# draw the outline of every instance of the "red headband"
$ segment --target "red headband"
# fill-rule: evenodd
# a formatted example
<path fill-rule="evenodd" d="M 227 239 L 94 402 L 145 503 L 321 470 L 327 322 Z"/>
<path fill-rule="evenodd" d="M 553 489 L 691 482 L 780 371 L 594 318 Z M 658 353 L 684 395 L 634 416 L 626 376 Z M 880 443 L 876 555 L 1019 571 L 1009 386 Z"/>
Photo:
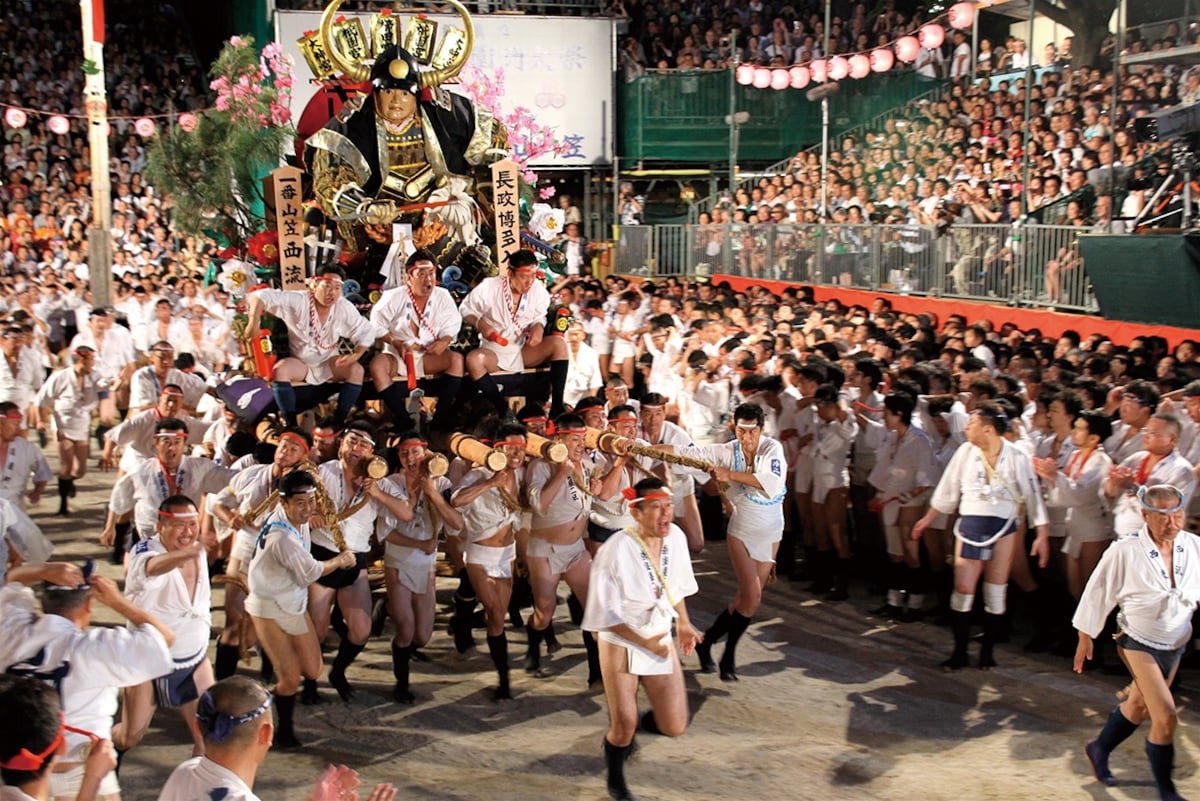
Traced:
<path fill-rule="evenodd" d="M 27 772 L 36 772 L 45 764 L 46 760 L 58 750 L 62 743 L 66 732 L 70 732 L 87 736 L 91 742 L 96 743 L 101 739 L 90 731 L 66 725 L 65 720 L 65 714 L 60 713 L 60 728 L 55 738 L 42 752 L 35 754 L 24 748 L 6 760 L 0 762 L 0 769 Z"/>
<path fill-rule="evenodd" d="M 555 433 L 557 435 L 569 435 L 573 434 L 580 435 L 586 435 L 588 431 L 587 427 L 581 428 L 569 428 L 557 429 Z"/>
<path fill-rule="evenodd" d="M 279 434 L 279 440 L 288 440 L 300 447 L 305 454 L 309 453 L 309 445 L 302 436 L 295 432 L 289 431 Z"/>
<path fill-rule="evenodd" d="M 536 265 L 523 265 L 516 267 L 510 267 L 509 269 L 515 272 L 536 272 Z"/>
<path fill-rule="evenodd" d="M 495 447 L 514 446 L 525 447 L 527 443 L 522 440 L 509 439 L 511 440 L 504 440 L 493 443 L 494 448 Z"/>
<path fill-rule="evenodd" d="M 165 431 L 156 432 L 155 438 L 187 438 L 188 434 L 188 431 L 172 430 L 163 430 Z"/>
<path fill-rule="evenodd" d="M 333 282 L 335 281 L 340 283 L 344 280 L 339 276 L 335 274 L 325 274 L 314 278 L 311 280 L 318 282 Z"/>
<path fill-rule="evenodd" d="M 425 448 L 428 444 L 425 440 L 416 439 L 414 440 L 406 440 L 402 443 L 396 446 L 399 449 Z"/>
<path fill-rule="evenodd" d="M 160 397 L 165 396 L 173 396 L 184 397 L 184 393 L 179 389 L 171 387 L 172 388 L 164 388 L 160 394 Z"/>
<path fill-rule="evenodd" d="M 626 488 L 622 493 L 631 506 L 638 504 L 644 501 L 673 498 L 673 495 L 669 492 L 657 490 L 645 495 L 639 497 L 635 488 Z"/>
<path fill-rule="evenodd" d="M 20 420 L 24 419 L 24 416 L 19 409 L 13 409 L 4 413 L 3 416 L 4 419 L 16 420 Z"/>
<path fill-rule="evenodd" d="M 189 512 L 180 512 L 158 511 L 158 518 L 175 519 L 195 519 L 199 517 L 199 513 L 195 511 Z"/>
<path fill-rule="evenodd" d="M 41 752 L 36 754 L 23 747 L 17 754 L 0 763 L 0 768 L 17 771 L 34 772 L 40 769 L 48 758 L 58 750 L 62 743 L 65 735 L 65 723 L 60 725 L 57 735 L 47 747 Z"/>
<path fill-rule="evenodd" d="M 341 431 L 339 430 L 331 430 L 330 433 L 319 433 L 319 429 L 314 429 L 313 434 L 314 439 L 335 439 L 340 435 Z"/>
<path fill-rule="evenodd" d="M 609 423 L 628 421 L 633 422 L 637 422 L 638 418 L 636 414 L 623 413 L 615 417 L 609 417 Z"/>
<path fill-rule="evenodd" d="M 545 416 L 538 416 L 536 417 L 528 417 L 521 420 L 520 422 L 524 423 L 539 422 L 548 422 L 548 418 Z"/>

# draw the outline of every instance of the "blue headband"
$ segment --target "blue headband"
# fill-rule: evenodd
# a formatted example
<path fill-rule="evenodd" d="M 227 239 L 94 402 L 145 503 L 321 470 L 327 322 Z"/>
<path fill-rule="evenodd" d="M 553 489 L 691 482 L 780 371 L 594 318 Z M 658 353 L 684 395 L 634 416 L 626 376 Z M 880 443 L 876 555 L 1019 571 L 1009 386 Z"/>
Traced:
<path fill-rule="evenodd" d="M 1183 510 L 1185 506 L 1184 494 L 1175 486 L 1167 484 L 1158 484 L 1149 486 L 1141 486 L 1137 491 L 1137 498 L 1140 504 L 1145 511 L 1167 515 L 1176 513 Z M 1147 499 L 1147 492 L 1152 489 L 1164 489 L 1169 490 L 1177 496 L 1178 501 L 1174 506 L 1167 508 L 1162 508 L 1152 505 Z"/>
<path fill-rule="evenodd" d="M 204 691 L 198 701 L 196 716 L 203 738 L 214 743 L 222 743 L 229 739 L 237 727 L 259 717 L 269 709 L 272 703 L 272 697 L 269 693 L 264 702 L 254 709 L 242 715 L 234 716 L 216 710 L 214 701 L 210 692 Z"/>

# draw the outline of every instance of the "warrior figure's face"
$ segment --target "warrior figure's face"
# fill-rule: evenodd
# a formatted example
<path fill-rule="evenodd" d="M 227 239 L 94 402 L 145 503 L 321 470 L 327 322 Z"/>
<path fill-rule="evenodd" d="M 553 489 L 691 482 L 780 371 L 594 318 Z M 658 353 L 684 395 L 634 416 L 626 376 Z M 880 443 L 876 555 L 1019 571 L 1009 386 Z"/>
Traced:
<path fill-rule="evenodd" d="M 376 109 L 379 116 L 388 122 L 397 125 L 404 123 L 414 115 L 417 107 L 416 97 L 411 93 L 403 89 L 376 89 L 375 94 Z"/>

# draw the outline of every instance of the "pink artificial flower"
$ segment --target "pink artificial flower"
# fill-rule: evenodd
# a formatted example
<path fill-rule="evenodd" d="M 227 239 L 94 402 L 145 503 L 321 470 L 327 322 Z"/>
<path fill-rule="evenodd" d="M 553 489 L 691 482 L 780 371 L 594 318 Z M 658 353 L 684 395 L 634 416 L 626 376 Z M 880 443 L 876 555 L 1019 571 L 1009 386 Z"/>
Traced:
<path fill-rule="evenodd" d="M 230 105 L 228 95 L 219 95 L 215 101 L 215 108 L 219 111 L 224 111 L 228 110 Z"/>
<path fill-rule="evenodd" d="M 522 178 L 527 184 L 531 185 L 536 184 L 538 178 L 538 174 L 531 170 L 527 170 L 522 173 Z"/>
<path fill-rule="evenodd" d="M 243 44 L 243 40 L 240 36 L 234 35 L 229 40 L 229 44 L 234 47 L 238 47 Z"/>
<path fill-rule="evenodd" d="M 556 192 L 556 188 L 553 186 L 547 186 L 539 189 L 539 198 L 543 200 L 547 200 L 555 196 Z"/>

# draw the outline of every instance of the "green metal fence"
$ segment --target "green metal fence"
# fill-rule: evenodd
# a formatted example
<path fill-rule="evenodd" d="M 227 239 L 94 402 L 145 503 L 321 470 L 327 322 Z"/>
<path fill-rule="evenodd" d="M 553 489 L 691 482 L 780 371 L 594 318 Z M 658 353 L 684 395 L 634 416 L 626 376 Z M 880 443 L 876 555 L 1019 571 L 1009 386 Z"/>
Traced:
<path fill-rule="evenodd" d="M 618 272 L 659 278 L 669 276 L 706 276 L 718 273 L 763 279 L 968 299 L 1092 312 L 1099 309 L 1079 251 L 1078 236 L 1090 230 L 1066 226 L 956 225 L 942 234 L 933 226 L 903 225 L 840 225 L 744 224 L 710 225 L 668 225 L 621 226 L 617 242 L 615 266 Z"/>
<path fill-rule="evenodd" d="M 622 159 L 706 162 L 726 162 L 729 158 L 730 132 L 729 122 L 731 81 L 729 71 L 668 71 L 650 71 L 618 86 L 621 124 L 620 154 Z M 763 90 L 738 85 L 734 87 L 737 111 L 749 113 L 749 120 L 739 126 L 739 145 L 737 157 L 740 161 L 773 162 L 821 139 L 820 103 L 808 101 L 803 90 Z M 926 92 L 935 83 L 910 72 L 895 72 L 841 82 L 841 90 L 830 99 L 831 130 L 835 135 L 877 115 L 897 107 Z"/>

